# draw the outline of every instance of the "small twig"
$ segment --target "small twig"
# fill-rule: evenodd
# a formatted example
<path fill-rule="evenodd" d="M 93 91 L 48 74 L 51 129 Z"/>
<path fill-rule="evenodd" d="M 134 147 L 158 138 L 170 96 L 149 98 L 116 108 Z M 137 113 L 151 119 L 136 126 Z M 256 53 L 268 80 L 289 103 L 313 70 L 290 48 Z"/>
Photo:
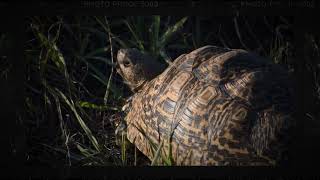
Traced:
<path fill-rule="evenodd" d="M 134 160 L 134 166 L 137 166 L 137 147 L 135 147 L 134 156 L 135 157 Z"/>
<path fill-rule="evenodd" d="M 110 75 L 108 80 L 106 92 L 104 98 L 104 104 L 107 105 L 108 98 L 109 96 L 109 92 L 110 90 L 112 77 L 113 77 L 114 68 L 112 65 Z M 109 23 L 106 17 L 105 18 L 105 19 L 107 27 L 109 40 L 110 44 L 110 48 L 111 58 L 112 64 L 114 64 L 113 53 L 113 48 L 112 43 L 111 32 Z"/>

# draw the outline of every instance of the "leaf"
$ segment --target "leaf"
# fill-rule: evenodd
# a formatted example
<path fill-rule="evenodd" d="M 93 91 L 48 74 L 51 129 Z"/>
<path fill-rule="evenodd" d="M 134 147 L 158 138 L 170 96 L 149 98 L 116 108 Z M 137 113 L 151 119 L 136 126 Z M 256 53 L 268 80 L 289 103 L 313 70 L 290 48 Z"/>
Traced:
<path fill-rule="evenodd" d="M 84 155 L 86 157 L 88 157 L 92 155 L 88 152 L 89 151 L 83 148 L 78 144 L 76 146 L 83 156 Z"/>
<path fill-rule="evenodd" d="M 188 17 L 185 17 L 180 20 L 174 25 L 168 28 L 167 30 L 162 36 L 160 40 L 159 47 L 161 49 L 163 48 L 172 36 L 175 33 L 181 28 L 182 28 L 185 22 L 187 21 Z"/>
<path fill-rule="evenodd" d="M 113 110 L 118 111 L 121 109 L 114 107 L 112 107 L 104 105 L 96 105 L 96 104 L 85 101 L 78 101 L 78 104 L 82 107 L 94 109 L 103 110 Z"/>
<path fill-rule="evenodd" d="M 55 43 L 50 41 L 36 28 L 33 29 L 36 30 L 36 33 L 35 33 L 37 36 L 42 45 L 46 47 L 48 50 L 49 58 L 50 56 L 52 60 L 59 69 L 59 70 L 63 72 L 64 71 L 66 66 L 65 61 L 62 54 L 61 53 Z"/>
<path fill-rule="evenodd" d="M 124 23 L 128 28 L 131 33 L 138 44 L 138 47 L 139 49 L 144 51 L 145 50 L 142 42 L 141 38 L 138 37 L 137 33 L 136 33 L 131 25 L 128 21 L 124 19 L 123 21 Z"/>

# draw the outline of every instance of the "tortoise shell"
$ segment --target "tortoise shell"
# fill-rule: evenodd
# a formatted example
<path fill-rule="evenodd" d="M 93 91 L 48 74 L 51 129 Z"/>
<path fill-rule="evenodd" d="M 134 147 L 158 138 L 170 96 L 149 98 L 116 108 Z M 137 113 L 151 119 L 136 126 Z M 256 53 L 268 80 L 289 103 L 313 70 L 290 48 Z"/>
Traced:
<path fill-rule="evenodd" d="M 223 48 L 212 46 L 206 46 L 195 50 L 188 54 L 181 55 L 162 73 L 144 84 L 142 88 L 133 95 L 129 111 L 125 118 L 127 125 L 127 138 L 132 143 L 145 155 L 151 160 L 155 158 L 157 149 L 160 155 L 159 162 L 163 163 L 166 158 L 171 160 L 176 165 L 273 165 L 281 163 L 285 157 L 290 137 L 289 131 L 293 124 L 292 113 L 294 109 L 292 96 L 292 90 L 288 74 L 285 70 L 266 59 L 244 50 Z"/>

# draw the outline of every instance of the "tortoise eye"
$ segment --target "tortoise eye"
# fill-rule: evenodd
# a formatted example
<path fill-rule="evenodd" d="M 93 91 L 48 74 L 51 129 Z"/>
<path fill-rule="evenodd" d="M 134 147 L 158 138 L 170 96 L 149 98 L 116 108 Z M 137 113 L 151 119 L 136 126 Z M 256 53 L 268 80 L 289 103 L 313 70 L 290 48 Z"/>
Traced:
<path fill-rule="evenodd" d="M 125 67 L 129 67 L 130 66 L 130 62 L 128 61 L 123 61 L 124 68 Z"/>

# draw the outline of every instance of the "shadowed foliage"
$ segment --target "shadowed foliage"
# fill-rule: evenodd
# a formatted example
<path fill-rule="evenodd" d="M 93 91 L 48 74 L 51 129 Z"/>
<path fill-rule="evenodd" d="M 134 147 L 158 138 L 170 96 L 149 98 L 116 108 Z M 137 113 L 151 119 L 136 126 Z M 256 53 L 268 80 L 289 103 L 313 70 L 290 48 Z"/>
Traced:
<path fill-rule="evenodd" d="M 240 48 L 253 51 L 263 56 L 270 57 L 275 63 L 280 64 L 287 68 L 291 73 L 295 73 L 297 64 L 293 35 L 293 17 L 276 16 L 270 17 L 266 16 L 252 17 L 245 16 L 215 17 L 208 17 L 192 16 L 188 17 L 168 16 L 107 17 L 101 16 L 59 16 L 53 17 L 35 16 L 26 18 L 25 26 L 28 40 L 24 43 L 26 67 L 25 82 L 26 95 L 24 99 L 26 110 L 25 121 L 28 150 L 28 158 L 27 163 L 47 166 L 72 165 L 82 166 L 87 165 L 154 165 L 158 163 L 156 157 L 151 163 L 136 149 L 123 141 L 121 146 L 116 146 L 115 128 L 113 123 L 123 118 L 122 107 L 131 93 L 118 74 L 114 71 L 115 65 L 115 55 L 118 49 L 132 47 L 149 53 L 154 56 L 157 61 L 166 65 L 182 54 L 208 44 L 231 48 Z M 312 123 L 311 127 L 316 127 L 319 123 L 320 77 L 319 38 L 313 34 L 305 34 L 304 38 L 306 59 L 307 63 L 304 68 L 307 74 L 308 91 L 312 100 L 304 117 Z M 6 34 L 0 34 L 0 51 L 1 59 L 0 74 L 1 78 L 6 78 L 6 74 L 10 69 L 10 64 L 6 62 L 6 57 L 1 53 L 6 43 Z M 160 147 L 154 147 L 156 155 Z M 316 133 L 319 129 L 312 128 L 312 132 Z M 170 158 L 165 163 L 171 165 Z"/>

